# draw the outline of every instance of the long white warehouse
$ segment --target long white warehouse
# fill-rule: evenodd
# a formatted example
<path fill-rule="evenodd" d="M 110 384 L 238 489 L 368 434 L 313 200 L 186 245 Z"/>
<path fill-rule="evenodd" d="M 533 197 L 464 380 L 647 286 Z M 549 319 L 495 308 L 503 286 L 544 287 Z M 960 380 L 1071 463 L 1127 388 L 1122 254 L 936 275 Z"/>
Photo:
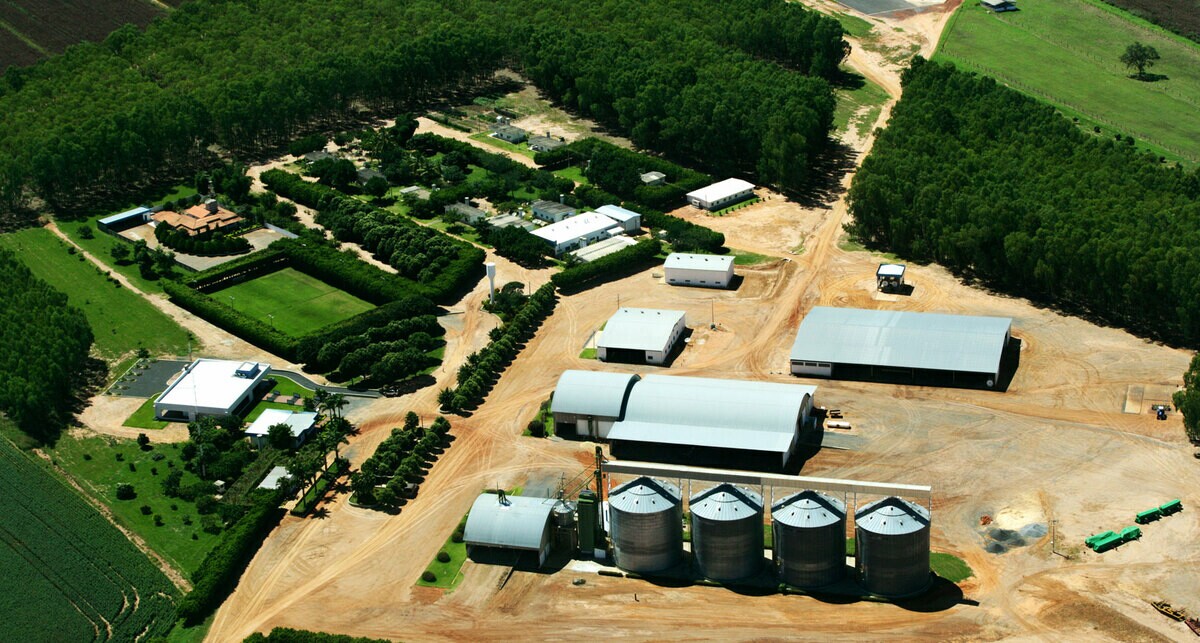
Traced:
<path fill-rule="evenodd" d="M 673 285 L 721 288 L 728 288 L 734 276 L 734 256 L 679 253 L 670 253 L 664 264 L 664 274 L 666 283 Z"/>
<path fill-rule="evenodd" d="M 558 256 L 564 253 L 622 233 L 622 228 L 613 219 L 595 212 L 588 212 L 571 217 L 535 230 L 531 233 L 546 241 L 553 249 L 554 254 Z"/>
<path fill-rule="evenodd" d="M 753 194 L 754 184 L 744 180 L 735 178 L 729 178 L 686 194 L 686 198 L 691 205 L 708 210 L 717 210 L 750 198 Z"/>
<path fill-rule="evenodd" d="M 607 322 L 597 342 L 597 357 L 602 361 L 616 361 L 655 364 L 663 364 L 685 331 L 686 311 L 634 308 L 620 308 Z"/>

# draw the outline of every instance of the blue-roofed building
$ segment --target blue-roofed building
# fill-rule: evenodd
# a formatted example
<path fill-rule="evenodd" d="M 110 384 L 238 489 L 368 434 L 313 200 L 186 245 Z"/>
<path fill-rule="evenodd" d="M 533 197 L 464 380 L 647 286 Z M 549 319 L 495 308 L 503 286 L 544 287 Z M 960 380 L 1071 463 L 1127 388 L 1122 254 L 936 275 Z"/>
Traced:
<path fill-rule="evenodd" d="M 147 207 L 138 207 L 127 211 L 109 216 L 98 220 L 97 225 L 102 230 L 115 233 L 127 229 L 141 225 L 147 222 L 153 211 Z"/>

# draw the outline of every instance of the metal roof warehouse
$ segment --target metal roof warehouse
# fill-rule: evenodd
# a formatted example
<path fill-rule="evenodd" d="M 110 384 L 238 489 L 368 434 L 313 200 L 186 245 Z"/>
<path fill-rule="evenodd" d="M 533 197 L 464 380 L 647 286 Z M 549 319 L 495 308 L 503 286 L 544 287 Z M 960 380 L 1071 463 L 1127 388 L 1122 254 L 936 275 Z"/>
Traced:
<path fill-rule="evenodd" d="M 552 499 L 520 496 L 502 496 L 495 494 L 484 493 L 477 498 L 470 511 L 464 530 L 464 542 L 470 547 L 482 547 L 537 552 L 539 566 L 543 563 L 550 550 L 550 516 L 556 501 Z"/>
<path fill-rule="evenodd" d="M 797 375 L 910 382 L 992 387 L 999 381 L 1006 350 L 1010 346 L 1012 320 L 1008 318 L 846 308 L 814 307 L 801 322 L 790 356 L 792 373 Z"/>
<path fill-rule="evenodd" d="M 597 341 L 597 357 L 603 361 L 628 361 L 660 364 L 664 362 L 685 329 L 685 311 L 635 308 L 620 308 L 607 322 Z"/>

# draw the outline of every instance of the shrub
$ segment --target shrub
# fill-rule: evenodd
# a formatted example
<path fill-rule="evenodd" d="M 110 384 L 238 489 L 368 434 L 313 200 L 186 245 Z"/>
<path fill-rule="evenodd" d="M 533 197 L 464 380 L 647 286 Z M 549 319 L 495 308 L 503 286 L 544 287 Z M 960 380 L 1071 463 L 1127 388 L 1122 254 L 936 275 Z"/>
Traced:
<path fill-rule="evenodd" d="M 188 624 L 193 625 L 202 621 L 217 607 L 232 590 L 244 569 L 260 546 L 263 539 L 278 522 L 283 512 L 276 506 L 278 498 L 272 497 L 251 509 L 227 530 L 225 535 L 209 553 L 193 575 L 193 590 L 178 602 L 178 614 Z"/>
<path fill-rule="evenodd" d="M 573 292 L 632 274 L 657 262 L 656 256 L 661 252 L 661 243 L 653 239 L 643 239 L 634 245 L 591 262 L 582 264 L 553 275 L 551 279 L 552 283 L 560 289 L 569 292 Z"/>
<path fill-rule="evenodd" d="M 451 541 L 455 543 L 462 543 L 464 539 L 464 532 L 457 530 L 451 535 Z"/>
<path fill-rule="evenodd" d="M 142 515 L 149 515 L 153 512 L 151 507 L 148 505 L 142 505 L 139 509 Z"/>
<path fill-rule="evenodd" d="M 118 484 L 116 490 L 116 498 L 119 500 L 130 500 L 135 498 L 136 494 L 134 488 L 131 484 Z"/>
<path fill-rule="evenodd" d="M 201 529 L 206 533 L 214 535 L 219 534 L 223 528 L 223 523 L 220 518 L 220 517 L 214 514 L 210 514 L 201 517 Z"/>
<path fill-rule="evenodd" d="M 203 515 L 213 513 L 217 508 L 217 500 L 211 495 L 204 494 L 196 498 L 195 502 L 198 513 Z"/>
<path fill-rule="evenodd" d="M 136 466 L 134 462 L 129 462 L 128 464 L 128 468 L 130 472 L 136 472 Z"/>
<path fill-rule="evenodd" d="M 442 563 L 446 563 L 450 562 L 451 558 L 448 552 L 444 551 L 439 551 L 436 557 L 437 561 Z"/>
<path fill-rule="evenodd" d="M 421 576 L 421 580 L 427 583 L 432 583 L 437 581 L 437 576 L 431 571 L 425 570 Z"/>
<path fill-rule="evenodd" d="M 144 433 L 139 433 L 135 441 L 142 450 L 148 450 L 150 444 L 150 440 L 148 436 Z"/>
<path fill-rule="evenodd" d="M 159 515 L 156 514 L 154 517 L 154 525 L 160 527 L 164 525 L 164 523 L 163 518 Z"/>

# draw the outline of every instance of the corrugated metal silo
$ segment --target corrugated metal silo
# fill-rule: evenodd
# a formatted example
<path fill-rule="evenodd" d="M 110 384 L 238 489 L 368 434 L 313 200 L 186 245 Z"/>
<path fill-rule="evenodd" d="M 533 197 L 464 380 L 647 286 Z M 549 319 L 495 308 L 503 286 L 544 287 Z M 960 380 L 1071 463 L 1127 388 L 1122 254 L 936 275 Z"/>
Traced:
<path fill-rule="evenodd" d="M 643 476 L 619 486 L 611 492 L 609 499 L 610 522 L 615 562 L 621 569 L 642 573 L 660 571 L 676 565 L 682 557 L 682 497 L 679 489 L 670 483 Z"/>
<path fill-rule="evenodd" d="M 782 582 L 798 587 L 818 587 L 834 583 L 844 578 L 846 563 L 846 511 L 844 502 L 811 489 L 788 496 L 772 505 L 773 553 L 772 557 L 776 573 Z"/>
<path fill-rule="evenodd" d="M 905 596 L 919 593 L 927 588 L 930 582 L 930 514 L 926 508 L 895 497 L 890 497 L 861 507 L 855 514 L 856 528 L 856 575 L 861 586 L 870 593 L 886 596 Z"/>
<path fill-rule="evenodd" d="M 690 500 L 692 550 L 700 571 L 705 577 L 716 580 L 732 580 L 752 576 L 760 571 L 763 559 L 763 503 L 760 495 L 748 489 L 725 483 L 694 495 Z"/>

